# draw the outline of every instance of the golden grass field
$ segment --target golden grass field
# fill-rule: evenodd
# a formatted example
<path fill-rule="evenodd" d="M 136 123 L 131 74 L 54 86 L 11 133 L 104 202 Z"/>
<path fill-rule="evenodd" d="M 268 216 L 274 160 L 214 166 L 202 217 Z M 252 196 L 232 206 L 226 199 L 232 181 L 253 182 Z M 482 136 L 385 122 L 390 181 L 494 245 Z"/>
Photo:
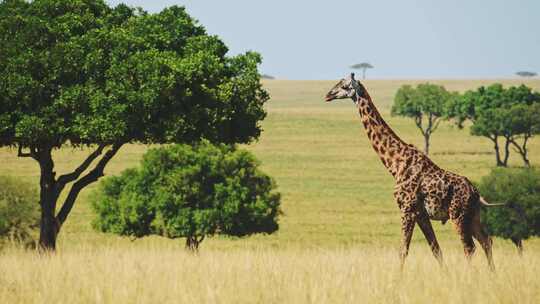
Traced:
<path fill-rule="evenodd" d="M 93 186 L 83 191 L 60 235 L 57 254 L 44 256 L 10 247 L 0 253 L 0 303 L 330 303 L 540 303 L 540 239 L 526 240 L 524 257 L 520 258 L 510 242 L 496 238 L 494 246 L 496 274 L 489 273 L 482 251 L 478 250 L 470 266 L 464 260 L 460 242 L 451 226 L 433 223 L 445 257 L 446 268 L 439 268 L 419 230 L 415 234 L 404 272 L 399 271 L 398 250 L 400 237 L 399 212 L 392 198 L 393 181 L 371 148 L 351 101 L 324 103 L 323 96 L 335 81 L 295 81 L 273 80 L 264 82 L 272 97 L 267 107 L 268 117 L 263 123 L 264 131 L 259 141 L 247 147 L 261 160 L 263 169 L 275 178 L 282 196 L 283 215 L 280 220 L 280 231 L 272 235 L 260 235 L 239 239 L 216 237 L 205 240 L 198 255 L 185 253 L 182 241 L 151 237 L 135 241 L 93 231 L 90 225 L 93 215 L 86 199 Z M 461 130 L 445 122 L 432 137 L 431 157 L 440 166 L 477 181 L 489 172 L 495 162 L 490 140 L 470 136 L 467 129 Z M 421 146 L 422 137 L 411 120 L 389 116 L 394 93 L 400 85 L 423 82 L 410 80 L 365 80 L 365 84 L 383 116 L 405 141 Z M 38 181 L 38 167 L 32 160 L 16 158 L 16 150 L 0 149 L 0 173 Z M 447 89 L 461 91 L 496 82 L 512 85 L 524 83 L 540 91 L 540 80 L 443 80 L 430 82 L 444 85 Z M 132 145 L 122 148 L 105 172 L 110 175 L 136 165 L 147 146 Z M 66 148 L 54 154 L 58 174 L 73 169 L 88 152 Z M 540 165 L 540 138 L 534 138 L 530 144 L 530 158 L 534 166 Z M 511 166 L 521 166 L 521 161 L 517 154 L 511 154 Z"/>

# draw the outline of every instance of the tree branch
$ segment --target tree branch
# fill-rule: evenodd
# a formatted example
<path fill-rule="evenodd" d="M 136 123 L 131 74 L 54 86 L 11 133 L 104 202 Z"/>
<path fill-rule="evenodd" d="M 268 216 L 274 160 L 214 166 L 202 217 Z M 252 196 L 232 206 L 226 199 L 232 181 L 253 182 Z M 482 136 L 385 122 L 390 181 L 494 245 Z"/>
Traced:
<path fill-rule="evenodd" d="M 525 166 L 530 167 L 530 162 L 526 155 L 528 155 L 527 144 L 529 138 L 533 135 L 529 133 L 525 133 L 523 136 L 523 143 L 521 146 L 516 142 L 516 138 L 511 137 L 509 140 L 510 142 L 513 146 L 516 152 L 517 152 L 521 155 L 523 160 L 525 164 Z"/>
<path fill-rule="evenodd" d="M 31 157 L 37 160 L 37 155 L 36 153 L 31 147 L 29 148 L 30 152 L 28 152 L 24 153 L 22 150 L 23 148 L 21 144 L 19 142 L 18 148 L 18 152 L 17 156 L 20 157 Z"/>
<path fill-rule="evenodd" d="M 416 126 L 420 129 L 421 133 L 425 136 L 426 135 L 424 129 L 423 130 L 422 116 L 415 116 L 414 119 Z"/>
<path fill-rule="evenodd" d="M 96 181 L 104 175 L 103 171 L 105 167 L 112 158 L 118 151 L 124 143 L 116 143 L 112 145 L 111 149 L 107 151 L 93 169 L 74 183 L 57 216 L 58 221 L 61 226 L 64 223 L 73 206 L 78 195 L 83 188 Z"/>
<path fill-rule="evenodd" d="M 105 144 L 100 144 L 97 149 L 93 152 L 84 160 L 80 166 L 76 168 L 73 172 L 66 174 L 60 176 L 57 181 L 57 192 L 61 192 L 67 183 L 74 181 L 78 178 L 101 153 L 106 146 Z"/>
<path fill-rule="evenodd" d="M 441 121 L 440 117 L 436 117 L 433 121 L 435 122 L 432 128 L 431 133 L 435 132 L 437 129 L 439 125 L 442 120 Z"/>

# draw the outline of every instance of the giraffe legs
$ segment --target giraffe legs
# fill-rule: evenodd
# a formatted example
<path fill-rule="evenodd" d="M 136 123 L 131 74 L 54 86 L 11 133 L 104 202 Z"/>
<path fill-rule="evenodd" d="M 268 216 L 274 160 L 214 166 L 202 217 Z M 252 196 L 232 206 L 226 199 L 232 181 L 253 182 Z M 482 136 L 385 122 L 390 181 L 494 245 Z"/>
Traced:
<path fill-rule="evenodd" d="M 477 209 L 473 217 L 472 222 L 472 230 L 474 238 L 480 243 L 486 255 L 489 267 L 493 272 L 495 269 L 492 256 L 492 241 L 480 221 L 480 211 L 481 210 Z"/>
<path fill-rule="evenodd" d="M 417 218 L 418 200 L 417 192 L 419 183 L 415 182 L 406 183 L 397 185 L 394 192 L 394 196 L 401 211 L 401 228 L 402 238 L 400 248 L 400 265 L 402 271 L 403 269 L 405 261 L 408 254 L 409 248 Z"/>
<path fill-rule="evenodd" d="M 432 226 L 428 216 L 425 212 L 418 215 L 417 222 L 427 241 L 431 249 L 434 256 L 437 260 L 440 266 L 443 266 L 443 259 L 442 252 L 439 245 L 437 240 Z"/>
<path fill-rule="evenodd" d="M 416 217 L 414 213 L 402 212 L 401 218 L 401 222 L 402 238 L 400 249 L 400 265 L 402 271 L 403 269 L 406 257 L 407 257 L 416 221 Z"/>
<path fill-rule="evenodd" d="M 473 239 L 471 225 L 470 220 L 464 219 L 464 217 L 455 220 L 455 226 L 464 247 L 464 254 L 469 262 L 471 258 L 475 251 L 475 245 Z"/>

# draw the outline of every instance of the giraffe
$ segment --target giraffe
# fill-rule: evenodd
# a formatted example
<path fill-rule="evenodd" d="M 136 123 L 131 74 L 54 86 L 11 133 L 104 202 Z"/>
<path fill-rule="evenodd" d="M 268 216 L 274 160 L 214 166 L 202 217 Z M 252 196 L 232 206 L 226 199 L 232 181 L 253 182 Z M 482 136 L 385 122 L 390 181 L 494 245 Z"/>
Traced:
<path fill-rule="evenodd" d="M 365 87 L 352 74 L 337 83 L 327 94 L 325 98 L 327 102 L 339 99 L 351 98 L 357 107 L 362 122 L 374 150 L 378 155 L 383 164 L 395 180 L 394 197 L 401 212 L 401 229 L 402 237 L 400 249 L 400 260 L 402 269 L 409 250 L 410 243 L 415 225 L 418 224 L 439 264 L 443 266 L 443 257 L 430 220 L 441 221 L 444 225 L 449 218 L 453 223 L 463 243 L 465 256 L 469 261 L 475 249 L 473 237 L 478 241 L 485 252 L 490 269 L 494 269 L 492 254 L 492 240 L 485 230 L 480 221 L 480 205 L 493 206 L 500 204 L 489 204 L 480 195 L 478 191 L 467 178 L 440 168 L 425 154 L 412 145 L 405 142 L 392 130 L 379 113 Z"/>

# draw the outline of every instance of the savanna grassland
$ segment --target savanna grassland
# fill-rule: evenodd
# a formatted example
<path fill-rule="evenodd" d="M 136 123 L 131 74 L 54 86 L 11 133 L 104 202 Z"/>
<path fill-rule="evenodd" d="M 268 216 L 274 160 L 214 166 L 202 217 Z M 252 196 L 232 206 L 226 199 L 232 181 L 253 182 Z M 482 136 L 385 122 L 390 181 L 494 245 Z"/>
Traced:
<path fill-rule="evenodd" d="M 519 257 L 510 242 L 496 238 L 493 245 L 497 274 L 489 273 L 482 251 L 478 250 L 470 265 L 465 262 L 459 240 L 450 224 L 433 223 L 445 257 L 446 267 L 440 270 L 418 228 L 415 232 L 404 273 L 399 272 L 398 253 L 400 235 L 399 212 L 392 198 L 393 181 L 371 148 L 351 101 L 324 103 L 323 96 L 335 81 L 291 81 L 274 80 L 264 82 L 272 97 L 267 106 L 268 116 L 263 123 L 264 131 L 259 141 L 246 147 L 261 160 L 263 169 L 275 179 L 282 194 L 282 211 L 279 233 L 239 239 L 216 237 L 205 240 L 198 256 L 185 252 L 182 241 L 152 237 L 136 240 L 93 232 L 90 224 L 93 217 L 87 198 L 93 186 L 83 191 L 60 235 L 57 254 L 46 256 L 10 247 L 0 253 L 0 303 L 371 303 L 540 303 L 540 239 L 532 239 L 524 243 L 524 257 Z M 432 137 L 431 157 L 440 166 L 476 181 L 488 173 L 495 163 L 491 141 L 471 136 L 467 128 L 461 130 L 445 122 Z M 414 84 L 422 81 L 366 80 L 365 84 L 383 116 L 404 140 L 422 147 L 422 137 L 411 120 L 389 116 L 394 92 L 404 83 Z M 0 149 L 0 173 L 38 181 L 38 166 L 33 160 L 16 158 L 16 150 Z M 111 175 L 136 165 L 147 146 L 131 145 L 123 148 L 107 167 L 106 174 Z M 88 151 L 64 149 L 54 154 L 58 174 L 72 170 Z M 496 82 L 496 80 L 443 80 L 430 82 L 444 85 L 447 89 L 461 91 Z M 530 142 L 530 158 L 534 166 L 540 166 L 540 137 Z M 540 80 L 500 80 L 507 85 L 525 84 L 540 91 Z M 511 154 L 510 165 L 520 167 L 521 161 L 517 154 Z"/>

